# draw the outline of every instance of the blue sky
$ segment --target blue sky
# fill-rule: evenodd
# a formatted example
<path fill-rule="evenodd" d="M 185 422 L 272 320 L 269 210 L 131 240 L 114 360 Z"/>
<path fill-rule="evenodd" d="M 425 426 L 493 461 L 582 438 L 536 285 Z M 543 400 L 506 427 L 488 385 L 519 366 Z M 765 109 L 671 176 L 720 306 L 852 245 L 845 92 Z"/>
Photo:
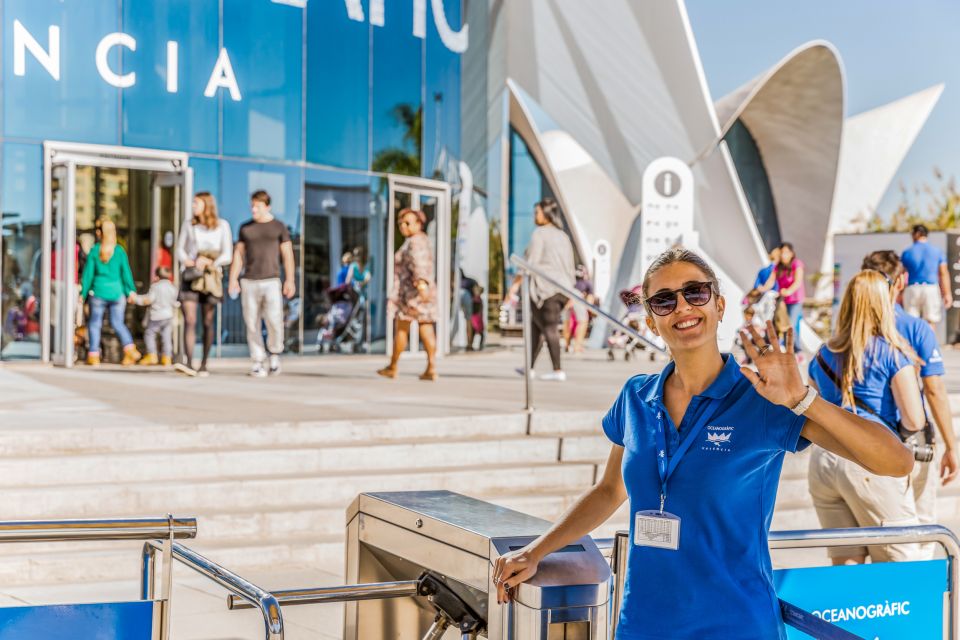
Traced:
<path fill-rule="evenodd" d="M 772 65 L 797 46 L 814 39 L 825 39 L 837 47 L 843 61 L 846 83 L 846 115 L 854 115 L 942 82 L 946 84 L 943 94 L 880 204 L 879 213 L 887 218 L 902 198 L 897 186 L 900 179 L 909 187 L 931 179 L 934 165 L 950 176 L 960 177 L 960 3 L 955 0 L 798 0 L 790 2 L 763 0 L 685 0 L 712 97 L 715 101 Z"/>

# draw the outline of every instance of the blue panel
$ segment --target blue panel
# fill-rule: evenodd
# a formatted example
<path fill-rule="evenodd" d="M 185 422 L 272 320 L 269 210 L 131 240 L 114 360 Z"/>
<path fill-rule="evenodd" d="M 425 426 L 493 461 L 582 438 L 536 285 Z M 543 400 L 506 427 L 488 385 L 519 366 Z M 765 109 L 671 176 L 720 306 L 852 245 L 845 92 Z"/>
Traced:
<path fill-rule="evenodd" d="M 40 249 L 43 214 L 42 193 L 42 149 L 40 145 L 5 143 L 3 147 L 2 163 L 3 177 L 0 187 L 0 209 L 2 213 L 3 252 L 2 279 L 2 297 L 0 301 L 0 316 L 3 322 L 0 338 L 0 356 L 4 359 L 39 358 L 39 304 L 41 277 Z"/>
<path fill-rule="evenodd" d="M 428 16 L 426 48 L 426 96 L 423 120 L 423 160 L 422 175 L 444 178 L 443 167 L 439 167 L 438 156 L 446 156 L 447 160 L 460 158 L 460 68 L 461 56 L 447 48 L 443 43 L 437 30 L 435 20 Z M 445 14 L 450 25 L 455 30 L 460 30 L 461 0 L 444 0 Z"/>
<path fill-rule="evenodd" d="M 944 559 L 921 562 L 883 563 L 865 565 L 781 570 L 774 572 L 776 590 L 779 597 L 794 605 L 864 638 L 881 638 L 885 640 L 936 640 L 943 637 L 944 594 L 948 587 L 947 563 Z M 788 637 L 792 640 L 809 639 L 807 634 L 788 628 Z"/>
<path fill-rule="evenodd" d="M 6 135 L 37 139 L 55 139 L 94 143 L 115 144 L 119 142 L 118 101 L 120 90 L 109 85 L 100 76 L 95 65 L 95 52 L 100 39 L 107 34 L 119 30 L 118 2 L 64 2 L 60 0 L 6 0 L 3 25 L 4 131 Z M 54 26 L 60 29 L 60 81 L 55 80 L 28 49 L 25 54 L 24 76 L 14 74 L 14 22 L 18 20 L 45 51 L 49 51 L 49 27 Z M 112 69 L 118 70 L 119 52 L 115 47 L 107 58 Z"/>
<path fill-rule="evenodd" d="M 204 90 L 216 63 L 218 54 L 219 7 L 218 0 L 165 0 L 161 2 L 124 2 L 123 30 L 135 38 L 138 44 L 137 52 L 124 54 L 124 72 L 136 72 L 136 85 L 123 91 L 123 141 L 125 145 L 214 153 L 218 152 L 218 99 L 204 97 Z M 167 41 L 176 41 L 178 49 L 177 89 L 175 93 L 168 91 Z"/>
<path fill-rule="evenodd" d="M 241 101 L 234 101 L 225 89 L 220 90 L 223 103 L 223 152 L 228 155 L 297 160 L 301 159 L 303 42 L 304 9 L 265 1 L 223 0 L 223 28 L 224 46 L 230 54 L 242 97 Z"/>
<path fill-rule="evenodd" d="M 523 255 L 535 225 L 534 218 L 534 205 L 546 196 L 552 196 L 552 192 L 549 188 L 528 148 L 518 133 L 511 129 L 510 144 L 510 190 L 508 215 L 509 253 Z"/>
<path fill-rule="evenodd" d="M 372 136 L 373 149 L 372 170 L 420 176 L 422 141 L 422 87 L 423 41 L 412 35 L 413 15 L 413 2 L 391 2 L 385 6 L 385 27 L 373 26 L 373 61 Z"/>
<path fill-rule="evenodd" d="M 68 640 L 109 638 L 113 640 L 151 640 L 152 634 L 154 604 L 151 600 L 125 603 L 62 605 L 0 608 L 0 640 L 21 640 L 25 639 L 48 640 Z"/>
<path fill-rule="evenodd" d="M 189 165 L 193 170 L 194 178 L 194 192 L 210 192 L 219 203 L 220 197 L 220 161 L 203 158 L 190 158 Z"/>
<path fill-rule="evenodd" d="M 348 168 L 365 169 L 369 167 L 369 101 L 370 23 L 349 20 L 344 2 L 310 2 L 308 6 L 307 59 L 307 159 L 311 162 Z"/>

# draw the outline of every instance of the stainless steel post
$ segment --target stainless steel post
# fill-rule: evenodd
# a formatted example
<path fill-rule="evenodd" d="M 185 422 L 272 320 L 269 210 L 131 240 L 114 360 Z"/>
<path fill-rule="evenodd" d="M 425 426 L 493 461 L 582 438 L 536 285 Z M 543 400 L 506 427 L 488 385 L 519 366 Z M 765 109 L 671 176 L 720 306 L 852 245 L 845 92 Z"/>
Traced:
<path fill-rule="evenodd" d="M 434 623 L 427 632 L 422 640 L 441 640 L 450 623 L 444 616 L 438 616 Z"/>
<path fill-rule="evenodd" d="M 532 379 L 531 374 L 533 362 L 532 363 L 531 314 L 530 285 L 530 272 L 524 269 L 521 284 L 523 341 L 524 357 L 525 399 L 525 410 L 528 414 L 533 412 L 532 387 Z"/>
<path fill-rule="evenodd" d="M 403 597 L 412 597 L 417 595 L 417 580 L 362 584 L 331 587 L 311 588 L 275 591 L 271 592 L 281 606 L 309 604 L 345 602 Z M 241 597 L 231 594 L 227 598 L 227 606 L 229 610 L 254 609 L 254 605 Z"/>
<path fill-rule="evenodd" d="M 141 559 L 141 600 L 153 600 L 155 592 L 155 580 L 154 576 L 155 562 L 155 548 L 150 542 L 146 542 L 143 547 Z"/>
<path fill-rule="evenodd" d="M 611 562 L 614 575 L 614 590 L 612 596 L 612 605 L 610 627 L 611 631 L 610 638 L 615 638 L 625 583 L 628 552 L 629 554 L 629 531 L 618 531 L 614 539 L 614 547 Z"/>

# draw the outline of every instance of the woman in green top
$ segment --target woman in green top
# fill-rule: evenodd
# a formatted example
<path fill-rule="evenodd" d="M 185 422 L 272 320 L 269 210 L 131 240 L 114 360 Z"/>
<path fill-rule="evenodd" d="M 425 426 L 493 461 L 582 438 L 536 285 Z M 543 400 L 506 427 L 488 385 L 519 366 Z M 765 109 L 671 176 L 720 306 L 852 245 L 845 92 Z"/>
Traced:
<path fill-rule="evenodd" d="M 101 332 L 104 316 L 109 311 L 110 323 L 122 343 L 124 351 L 122 365 L 132 365 L 142 357 L 134 345 L 132 336 L 124 321 L 126 304 L 131 294 L 135 293 L 136 289 L 126 252 L 118 245 L 115 224 L 105 219 L 100 227 L 101 234 L 100 241 L 92 247 L 84 268 L 81 285 L 81 299 L 85 300 L 90 293 L 90 315 L 87 326 L 89 346 L 87 364 L 95 366 L 100 364 L 100 352 Z"/>

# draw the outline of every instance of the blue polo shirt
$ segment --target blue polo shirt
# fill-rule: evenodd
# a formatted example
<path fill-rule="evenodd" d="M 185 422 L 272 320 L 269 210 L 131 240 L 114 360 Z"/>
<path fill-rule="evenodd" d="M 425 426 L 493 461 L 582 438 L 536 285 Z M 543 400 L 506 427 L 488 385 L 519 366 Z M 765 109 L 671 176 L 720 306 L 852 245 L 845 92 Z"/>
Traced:
<path fill-rule="evenodd" d="M 895 304 L 895 322 L 897 331 L 908 343 L 914 350 L 919 358 L 924 362 L 920 370 L 921 377 L 938 376 L 946 375 L 942 356 L 934 331 L 926 321 L 906 313 L 900 304 Z"/>
<path fill-rule="evenodd" d="M 630 545 L 625 587 L 616 640 L 782 640 L 786 637 L 773 584 L 767 537 L 773 514 L 784 452 L 797 450 L 805 418 L 762 398 L 740 371 L 734 357 L 725 354 L 724 369 L 703 394 L 693 397 L 677 430 L 662 404 L 664 383 L 675 368 L 671 361 L 659 375 L 637 375 L 628 381 L 601 423 L 610 441 L 624 447 L 622 472 L 631 510 L 631 541 L 637 512 L 659 508 L 660 482 L 656 460 L 658 419 L 663 421 L 669 457 L 687 437 L 695 439 L 669 479 L 665 509 L 681 518 L 679 551 Z"/>
<path fill-rule="evenodd" d="M 892 378 L 903 368 L 912 365 L 905 355 L 895 349 L 882 337 L 876 337 L 871 340 L 865 352 L 864 371 L 864 380 L 854 382 L 853 389 L 855 395 L 867 406 L 877 413 L 880 417 L 858 408 L 844 407 L 862 417 L 885 425 L 894 430 L 900 418 L 891 387 Z M 842 406 L 842 393 L 820 366 L 816 357 L 811 360 L 808 370 L 810 378 L 816 385 L 824 399 L 838 406 Z M 832 352 L 825 345 L 820 348 L 819 353 L 838 378 L 842 379 L 842 368 L 839 354 Z"/>
<path fill-rule="evenodd" d="M 756 289 L 762 286 L 767 282 L 774 270 L 775 266 L 774 264 L 768 264 L 759 271 L 754 282 L 753 289 Z M 773 284 L 772 290 L 777 291 L 779 288 L 776 279 Z"/>
<path fill-rule="evenodd" d="M 946 258 L 943 252 L 926 241 L 917 241 L 902 253 L 901 259 L 908 275 L 908 284 L 939 284 L 939 265 L 946 263 Z"/>

